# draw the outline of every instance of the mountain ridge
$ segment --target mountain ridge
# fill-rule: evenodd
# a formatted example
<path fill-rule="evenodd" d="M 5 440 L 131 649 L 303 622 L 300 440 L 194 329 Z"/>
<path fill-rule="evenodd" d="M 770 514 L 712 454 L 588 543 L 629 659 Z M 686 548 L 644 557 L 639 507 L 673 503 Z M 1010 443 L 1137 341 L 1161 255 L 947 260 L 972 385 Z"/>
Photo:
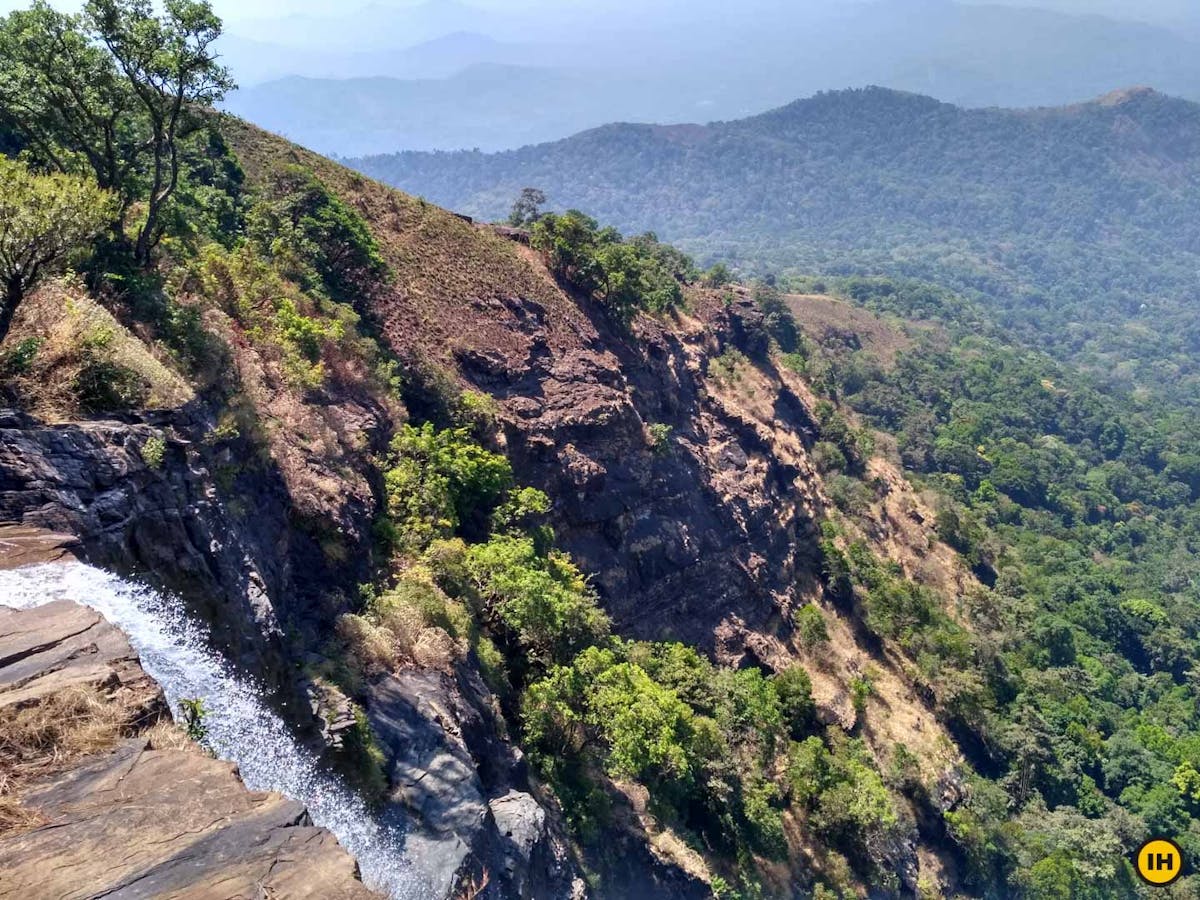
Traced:
<path fill-rule="evenodd" d="M 940 282 L 998 307 L 1003 322 L 1033 344 L 1060 349 L 1098 371 L 1110 370 L 1126 326 L 1144 319 L 1154 349 L 1136 353 L 1137 370 L 1121 376 L 1126 387 L 1163 382 L 1151 359 L 1155 351 L 1193 379 L 1198 371 L 1189 358 L 1200 342 L 1189 304 L 1190 274 L 1200 263 L 1200 105 L 1148 88 L 1127 88 L 1062 107 L 964 109 L 923 95 L 874 87 L 820 93 L 747 119 L 688 126 L 608 125 L 560 141 L 497 153 L 404 153 L 351 160 L 360 171 L 464 213 L 487 219 L 502 218 L 516 194 L 527 185 L 545 190 L 551 208 L 578 207 L 627 231 L 652 231 L 709 261 L 725 258 L 748 272 L 899 275 Z M 1064 348 L 1059 329 L 1048 325 L 1051 307 L 1096 330 L 1078 346 Z"/>

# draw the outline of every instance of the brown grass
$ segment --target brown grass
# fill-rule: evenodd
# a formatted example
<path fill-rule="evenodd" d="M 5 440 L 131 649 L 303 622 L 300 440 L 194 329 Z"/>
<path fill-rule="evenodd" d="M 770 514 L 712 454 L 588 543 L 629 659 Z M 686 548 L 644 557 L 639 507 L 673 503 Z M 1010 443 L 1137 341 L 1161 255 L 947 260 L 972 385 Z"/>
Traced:
<path fill-rule="evenodd" d="M 146 405 L 153 408 L 175 408 L 193 398 L 193 390 L 168 361 L 155 356 L 150 347 L 127 330 L 106 310 L 87 295 L 84 288 L 65 279 L 48 283 L 22 302 L 3 347 L 8 350 L 24 339 L 35 337 L 43 340 L 29 372 L 9 380 L 26 410 L 48 421 L 66 421 L 79 416 L 81 411 L 72 387 L 83 366 L 82 347 L 86 341 L 99 335 L 110 335 L 105 352 L 111 361 L 136 373 L 151 387 Z"/>
<path fill-rule="evenodd" d="M 41 702 L 25 706 L 0 709 L 0 835 L 34 827 L 42 821 L 38 813 L 23 806 L 19 796 L 31 781 L 64 770 L 81 757 L 108 750 L 138 729 L 136 710 L 113 700 L 93 688 L 74 687 L 50 696 Z"/>
<path fill-rule="evenodd" d="M 295 163 L 309 168 L 367 221 L 394 278 L 376 291 L 369 304 L 381 322 L 386 341 L 401 354 L 419 354 L 438 364 L 453 364 L 454 349 L 487 347 L 509 358 L 523 359 L 532 346 L 528 335 L 513 326 L 505 304 L 516 298 L 532 301 L 545 310 L 548 335 L 551 346 L 578 345 L 581 335 L 590 338 L 595 332 L 581 308 L 563 293 L 526 249 L 480 225 L 474 225 L 437 206 L 395 190 L 233 117 L 223 117 L 221 128 L 237 154 L 252 187 L 265 185 L 275 167 Z"/>
<path fill-rule="evenodd" d="M 805 333 L 821 344 L 831 341 L 856 339 L 863 350 L 875 358 L 885 369 L 894 366 L 898 354 L 913 347 L 913 340 L 897 327 L 868 311 L 845 301 L 822 295 L 787 295 L 786 301 L 798 324 Z"/>

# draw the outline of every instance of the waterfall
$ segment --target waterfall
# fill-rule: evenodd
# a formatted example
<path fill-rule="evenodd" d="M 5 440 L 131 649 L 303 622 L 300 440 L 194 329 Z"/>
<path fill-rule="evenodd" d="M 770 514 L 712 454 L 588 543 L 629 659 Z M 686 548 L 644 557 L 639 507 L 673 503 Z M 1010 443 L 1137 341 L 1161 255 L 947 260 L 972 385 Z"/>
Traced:
<path fill-rule="evenodd" d="M 177 716 L 182 698 L 202 698 L 205 710 L 206 746 L 219 758 L 236 763 L 249 789 L 274 791 L 305 804 L 314 823 L 329 830 L 358 862 L 365 885 L 396 900 L 416 900 L 419 894 L 404 857 L 405 836 L 401 829 L 381 823 L 359 796 L 321 766 L 315 754 L 301 746 L 283 720 L 262 699 L 263 690 L 252 676 L 239 672 L 208 646 L 206 630 L 190 620 L 178 599 L 81 563 L 47 563 L 0 572 L 0 604 L 24 610 L 64 598 L 88 605 L 125 633 L 147 673 L 160 685 Z"/>

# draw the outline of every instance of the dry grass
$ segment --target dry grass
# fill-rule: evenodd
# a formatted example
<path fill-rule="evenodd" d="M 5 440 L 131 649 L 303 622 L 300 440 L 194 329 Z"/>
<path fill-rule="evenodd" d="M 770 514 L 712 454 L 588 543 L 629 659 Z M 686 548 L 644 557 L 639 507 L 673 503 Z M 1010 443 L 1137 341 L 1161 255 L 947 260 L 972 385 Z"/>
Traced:
<path fill-rule="evenodd" d="M 136 710 L 113 700 L 93 688 L 76 687 L 54 694 L 37 704 L 0 709 L 0 835 L 37 826 L 41 821 L 40 815 L 22 805 L 20 797 L 23 790 L 32 780 L 64 770 L 81 757 L 108 750 L 138 729 Z"/>
<path fill-rule="evenodd" d="M 575 346 L 595 333 L 585 314 L 547 275 L 544 268 L 522 247 L 428 202 L 406 195 L 233 117 L 223 117 L 222 129 L 238 156 L 251 186 L 265 185 L 274 167 L 295 163 L 307 167 L 367 221 L 394 278 L 371 298 L 371 307 L 380 320 L 387 342 L 401 354 L 417 353 L 439 364 L 452 364 L 456 348 L 487 347 L 509 358 L 523 359 L 531 349 L 530 337 L 516 326 L 505 305 L 515 297 L 531 301 L 545 311 L 549 344 L 554 347 Z"/>
<path fill-rule="evenodd" d="M 894 366 L 898 354 L 913 347 L 913 340 L 896 327 L 872 313 L 845 301 L 822 295 L 787 295 L 786 301 L 796 320 L 804 332 L 819 342 L 856 340 L 863 350 L 870 354 L 886 369 Z"/>
<path fill-rule="evenodd" d="M 146 405 L 153 408 L 175 408 L 193 398 L 193 391 L 183 377 L 97 303 L 87 296 L 83 288 L 64 280 L 47 284 L 23 301 L 3 346 L 6 351 L 29 337 L 43 340 L 29 371 L 9 380 L 26 410 L 48 421 L 64 421 L 79 417 L 81 411 L 74 385 L 85 364 L 83 349 L 88 342 L 104 341 L 104 358 L 134 373 L 149 386 Z"/>
<path fill-rule="evenodd" d="M 386 673 L 394 669 L 398 661 L 394 638 L 390 631 L 373 623 L 365 617 L 353 614 L 345 614 L 338 618 L 335 628 L 337 636 L 346 646 L 350 656 L 367 675 Z"/>
<path fill-rule="evenodd" d="M 435 626 L 426 629 L 422 632 L 413 649 L 413 659 L 420 666 L 448 671 L 461 655 L 461 647 L 444 629 Z"/>
<path fill-rule="evenodd" d="M 185 729 L 176 722 L 164 719 L 145 731 L 142 736 L 146 739 L 150 747 L 157 751 L 175 751 L 204 753 L 203 749 L 189 737 Z"/>

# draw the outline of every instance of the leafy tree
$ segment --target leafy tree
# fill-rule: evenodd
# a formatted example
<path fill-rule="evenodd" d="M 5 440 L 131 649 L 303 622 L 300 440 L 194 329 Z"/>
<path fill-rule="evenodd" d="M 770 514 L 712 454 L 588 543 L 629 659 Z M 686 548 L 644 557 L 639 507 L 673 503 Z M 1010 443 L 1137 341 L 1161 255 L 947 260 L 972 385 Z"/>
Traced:
<path fill-rule="evenodd" d="M 811 680 L 804 668 L 798 664 L 794 664 L 772 677 L 771 681 L 779 701 L 783 721 L 792 739 L 798 739 L 812 726 L 816 710 L 811 691 Z"/>
<path fill-rule="evenodd" d="M 560 214 L 549 213 L 540 217 L 533 226 L 531 245 L 542 253 L 549 268 L 556 276 L 589 296 L 597 297 L 619 321 L 626 322 L 640 309 L 660 311 L 675 307 L 682 299 L 681 283 L 694 277 L 694 267 L 687 257 L 668 245 L 661 244 L 651 232 L 626 241 L 614 228 L 601 228 L 595 220 L 576 210 Z"/>
<path fill-rule="evenodd" d="M 543 555 L 538 550 L 532 538 L 510 534 L 493 536 L 489 541 L 469 547 L 466 559 L 467 570 L 484 605 L 514 635 L 532 663 L 543 666 L 568 660 L 589 645 L 597 642 L 608 633 L 609 623 L 581 573 L 564 555 L 556 551 Z"/>
<path fill-rule="evenodd" d="M 299 280 L 311 288 L 322 287 L 332 298 L 348 301 L 358 300 L 374 281 L 387 277 L 388 269 L 377 243 L 364 219 L 337 196 L 310 170 L 298 165 L 288 165 L 273 173 L 268 198 L 256 205 L 249 214 L 248 234 L 275 257 Z"/>
<path fill-rule="evenodd" d="M 0 281 L 3 285 L 3 298 L 0 302 L 0 342 L 7 333 L 18 305 L 39 280 L 61 268 L 72 254 L 80 250 L 104 228 L 112 215 L 115 204 L 112 196 L 90 179 L 59 173 L 39 175 L 28 170 L 23 164 L 0 157 Z"/>
<path fill-rule="evenodd" d="M 394 461 L 385 473 L 389 512 L 412 544 L 421 549 L 436 537 L 448 537 L 466 520 L 481 517 L 495 505 L 512 483 L 512 469 L 506 459 L 475 444 L 465 429 L 436 430 L 429 422 L 417 428 L 406 424 L 398 432 L 390 446 Z"/>
<path fill-rule="evenodd" d="M 218 64 L 213 45 L 221 33 L 221 23 L 206 0 L 164 0 L 162 16 L 155 16 L 151 0 L 88 0 L 85 16 L 96 37 L 103 43 L 128 81 L 149 127 L 148 152 L 150 158 L 145 219 L 138 232 L 134 250 L 135 260 L 145 265 L 162 235 L 161 219 L 164 208 L 178 187 L 181 170 L 180 136 L 196 126 L 194 108 L 213 105 L 235 86 L 226 69 Z"/>
<path fill-rule="evenodd" d="M 113 192 L 120 200 L 119 215 L 125 212 L 138 194 L 142 163 L 150 135 L 137 113 L 138 103 L 127 81 L 103 46 L 98 46 L 82 17 L 58 12 L 42 0 L 36 0 L 29 10 L 16 10 L 0 22 L 0 121 L 23 139 L 38 161 L 65 173 L 90 169 L 101 187 Z"/>
<path fill-rule="evenodd" d="M 778 288 L 763 281 L 757 281 L 753 289 L 753 298 L 763 316 L 763 326 L 767 332 L 776 342 L 784 353 L 794 353 L 799 345 L 799 331 L 791 313 Z"/>
<path fill-rule="evenodd" d="M 136 201 L 144 199 L 144 215 L 134 241 L 134 259 L 145 266 L 164 232 L 163 214 L 180 184 L 184 166 L 180 140 L 199 126 L 198 109 L 219 101 L 234 84 L 211 48 L 222 29 L 207 0 L 165 0 L 162 15 L 155 15 L 151 0 L 89 0 L 82 15 L 61 14 L 39 0 L 29 10 L 14 12 L 0 23 L 0 114 L 3 124 L 25 137 L 36 159 L 62 172 L 78 172 L 81 166 L 89 166 L 101 187 L 115 192 L 120 201 L 112 225 L 121 236 L 124 216 Z"/>
<path fill-rule="evenodd" d="M 508 223 L 516 228 L 531 225 L 537 221 L 547 200 L 545 193 L 536 188 L 526 187 L 521 192 L 514 204 L 508 218 Z"/>

